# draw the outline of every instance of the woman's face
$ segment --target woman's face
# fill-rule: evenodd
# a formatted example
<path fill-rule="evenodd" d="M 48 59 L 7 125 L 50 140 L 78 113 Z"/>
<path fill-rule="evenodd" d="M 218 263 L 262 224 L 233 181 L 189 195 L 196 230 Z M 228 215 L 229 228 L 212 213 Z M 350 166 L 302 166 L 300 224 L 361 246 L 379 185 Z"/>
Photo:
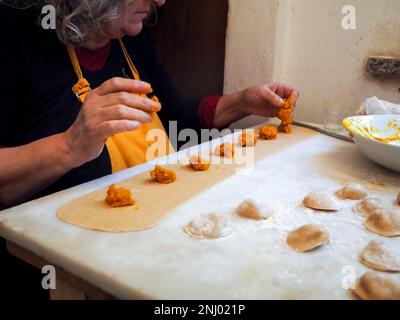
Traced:
<path fill-rule="evenodd" d="M 151 7 L 153 3 L 157 6 L 161 6 L 165 4 L 166 0 L 129 0 L 121 4 L 120 11 L 121 18 L 116 22 L 112 23 L 108 23 L 103 26 L 104 35 L 99 36 L 88 43 L 88 49 L 93 48 L 92 49 L 101 47 L 107 44 L 110 39 L 116 39 L 121 38 L 126 35 L 131 36 L 135 36 L 139 34 L 143 27 L 143 22 L 151 12 L 152 8 Z"/>

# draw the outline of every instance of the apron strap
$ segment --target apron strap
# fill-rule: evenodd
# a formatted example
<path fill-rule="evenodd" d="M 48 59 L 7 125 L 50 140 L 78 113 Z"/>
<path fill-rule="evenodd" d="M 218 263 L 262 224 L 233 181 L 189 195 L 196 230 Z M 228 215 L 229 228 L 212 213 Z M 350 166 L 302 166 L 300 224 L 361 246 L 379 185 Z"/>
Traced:
<path fill-rule="evenodd" d="M 78 82 L 73 86 L 72 90 L 77 97 L 82 104 L 87 94 L 87 93 L 91 91 L 90 83 L 84 78 L 75 50 L 72 46 L 67 48 L 70 59 L 78 79 Z M 140 80 L 139 73 L 134 64 L 122 40 L 123 39 L 118 39 L 122 51 L 135 80 Z M 158 99 L 155 97 L 152 99 L 158 102 Z"/>
<path fill-rule="evenodd" d="M 131 67 L 130 68 L 135 80 L 140 80 L 140 77 L 138 72 L 126 48 L 122 40 L 123 39 L 118 39 L 119 43 L 124 55 L 129 67 Z"/>
<path fill-rule="evenodd" d="M 76 53 L 75 49 L 71 47 L 68 47 L 67 50 L 75 72 L 78 78 L 78 82 L 73 86 L 72 90 L 77 97 L 80 103 L 84 103 L 83 102 L 86 96 L 91 90 L 90 84 L 83 76 L 79 63 Z"/>

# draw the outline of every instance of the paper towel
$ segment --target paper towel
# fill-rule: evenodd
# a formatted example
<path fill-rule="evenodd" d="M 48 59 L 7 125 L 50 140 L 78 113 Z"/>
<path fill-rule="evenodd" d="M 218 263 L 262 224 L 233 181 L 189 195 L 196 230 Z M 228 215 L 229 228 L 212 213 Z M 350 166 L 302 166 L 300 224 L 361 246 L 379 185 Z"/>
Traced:
<path fill-rule="evenodd" d="M 357 113 L 361 115 L 377 115 L 396 114 L 400 114 L 400 105 L 392 103 L 387 101 L 381 100 L 376 97 L 372 97 L 368 99 L 361 105 L 360 109 Z"/>

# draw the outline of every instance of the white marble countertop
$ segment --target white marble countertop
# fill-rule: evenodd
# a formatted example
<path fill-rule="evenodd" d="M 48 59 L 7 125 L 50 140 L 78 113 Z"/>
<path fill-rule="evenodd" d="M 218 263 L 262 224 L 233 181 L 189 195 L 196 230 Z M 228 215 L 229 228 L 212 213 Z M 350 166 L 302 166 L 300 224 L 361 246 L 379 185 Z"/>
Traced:
<path fill-rule="evenodd" d="M 9 209 L 0 213 L 0 235 L 119 298 L 186 299 L 349 299 L 348 291 L 342 288 L 343 267 L 351 265 L 360 277 L 367 269 L 357 261 L 357 254 L 370 240 L 379 237 L 363 229 L 362 218 L 351 212 L 353 202 L 343 201 L 343 210 L 335 215 L 317 214 L 301 207 L 301 203 L 305 194 L 316 189 L 336 190 L 345 183 L 362 183 L 371 193 L 391 199 L 400 188 L 400 175 L 377 166 L 362 155 L 353 144 L 322 135 L 315 135 L 258 161 L 252 171 L 246 174 L 233 176 L 180 206 L 164 221 L 152 229 L 139 232 L 115 234 L 90 231 L 66 224 L 57 219 L 56 210 L 62 205 L 82 195 L 109 185 L 150 169 L 153 165 L 147 164 L 70 189 L 44 198 Z M 232 213 L 230 221 L 233 233 L 228 237 L 214 241 L 201 241 L 190 238 L 182 231 L 182 227 L 194 216 L 210 212 L 221 212 Z M 306 223 L 318 223 L 327 228 L 331 236 L 330 243 L 312 253 L 304 254 L 295 253 L 284 244 L 287 232 Z M 232 212 L 241 201 L 248 198 L 252 198 L 271 203 L 279 209 L 277 215 L 264 222 L 255 222 L 236 217 Z M 400 244 L 400 239 L 390 239 Z"/>

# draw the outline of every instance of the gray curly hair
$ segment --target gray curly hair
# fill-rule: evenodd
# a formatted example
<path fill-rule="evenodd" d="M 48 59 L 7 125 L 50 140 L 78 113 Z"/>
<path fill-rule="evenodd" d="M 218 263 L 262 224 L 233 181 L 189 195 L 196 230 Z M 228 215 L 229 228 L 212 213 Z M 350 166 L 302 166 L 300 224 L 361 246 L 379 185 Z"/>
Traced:
<path fill-rule="evenodd" d="M 31 7 L 41 7 L 47 5 L 52 5 L 55 7 L 57 16 L 57 26 L 56 31 L 60 41 L 69 46 L 79 46 L 88 41 L 91 34 L 103 32 L 102 27 L 103 23 L 109 23 L 113 24 L 121 18 L 120 8 L 124 4 L 135 0 L 29 0 L 5 0 L 4 3 L 20 9 L 25 9 Z"/>

